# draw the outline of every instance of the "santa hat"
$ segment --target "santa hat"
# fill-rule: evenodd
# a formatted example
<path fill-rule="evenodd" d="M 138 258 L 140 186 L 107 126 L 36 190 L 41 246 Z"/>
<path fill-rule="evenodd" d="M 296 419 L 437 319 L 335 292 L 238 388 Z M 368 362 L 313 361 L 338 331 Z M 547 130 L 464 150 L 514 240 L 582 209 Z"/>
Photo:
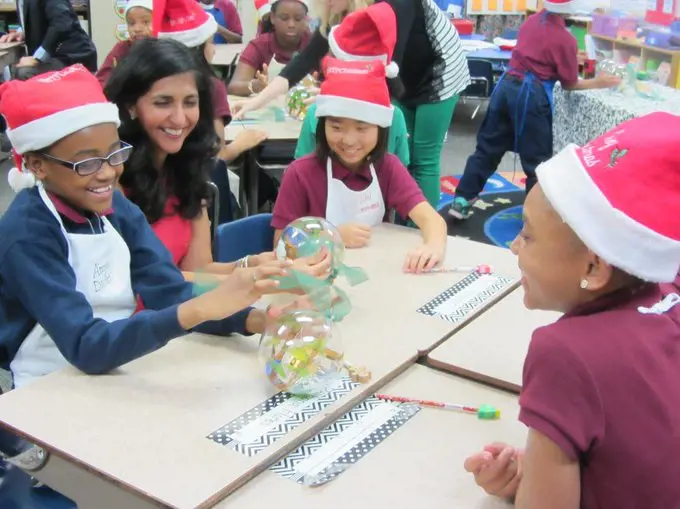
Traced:
<path fill-rule="evenodd" d="M 188 47 L 198 47 L 212 38 L 217 31 L 218 25 L 212 15 L 204 10 L 196 0 L 153 0 L 153 14 L 152 27 L 155 35 L 159 38 L 172 38 Z"/>
<path fill-rule="evenodd" d="M 386 68 L 386 76 L 393 79 L 398 75 L 399 69 L 397 64 L 392 60 L 397 34 L 396 15 L 388 3 L 381 2 L 372 5 L 365 9 L 351 13 L 338 25 L 332 28 L 329 34 L 329 47 L 334 57 L 348 61 L 357 61 L 380 60 Z"/>
<path fill-rule="evenodd" d="M 125 11 L 124 13 L 126 17 L 128 13 L 131 9 L 138 7 L 146 9 L 149 11 L 153 11 L 153 4 L 152 0 L 128 0 L 128 1 L 125 7 Z"/>
<path fill-rule="evenodd" d="M 258 15 L 261 20 L 265 15 L 269 14 L 271 10 L 271 6 L 268 0 L 255 0 L 254 4 Z"/>
<path fill-rule="evenodd" d="M 680 269 L 680 160 L 678 149 L 679 116 L 659 112 L 625 122 L 582 148 L 571 145 L 537 168 L 538 180 L 545 195 L 556 211 L 588 248 L 608 263 L 643 280 L 653 282 L 669 282 L 674 280 Z"/>
<path fill-rule="evenodd" d="M 0 85 L 0 111 L 5 119 L 7 126 L 6 134 L 13 147 L 14 157 L 17 167 L 10 170 L 8 180 L 11 187 L 16 191 L 35 185 L 35 177 L 23 164 L 22 155 L 28 152 L 42 150 L 52 145 L 67 136 L 90 126 L 106 123 L 120 124 L 118 108 L 113 104 L 108 102 L 97 79 L 87 70 L 80 63 L 59 71 L 39 75 L 26 81 L 13 80 Z"/>
<path fill-rule="evenodd" d="M 544 8 L 548 11 L 553 13 L 562 14 L 570 14 L 576 12 L 577 10 L 576 8 L 577 0 L 545 0 L 543 4 Z"/>
<path fill-rule="evenodd" d="M 393 113 L 393 108 L 390 101 L 390 96 L 385 79 L 385 68 L 381 61 L 344 61 L 329 57 L 325 57 L 323 61 L 323 72 L 325 79 L 321 85 L 319 94 L 316 100 L 316 114 L 318 118 L 328 116 L 353 119 L 382 127 L 389 127 L 392 121 Z"/>

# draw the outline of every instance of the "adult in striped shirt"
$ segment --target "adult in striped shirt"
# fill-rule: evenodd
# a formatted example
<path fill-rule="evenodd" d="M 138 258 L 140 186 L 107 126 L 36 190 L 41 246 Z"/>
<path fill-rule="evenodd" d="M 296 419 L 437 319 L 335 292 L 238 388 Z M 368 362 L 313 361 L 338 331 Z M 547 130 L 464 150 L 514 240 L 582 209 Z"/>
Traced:
<path fill-rule="evenodd" d="M 439 200 L 440 154 L 459 94 L 471 83 L 467 63 L 457 32 L 446 16 L 432 0 L 379 0 L 392 8 L 396 19 L 396 38 L 391 60 L 399 67 L 400 87 L 391 86 L 393 103 L 403 111 L 406 120 L 411 151 L 411 172 L 431 205 L 436 206 Z M 315 31 L 309 43 L 258 96 L 231 106 L 236 118 L 240 118 L 247 112 L 261 108 L 299 82 L 305 75 L 318 66 L 321 58 L 334 49 L 329 44 L 329 36 L 334 25 L 354 23 L 347 14 L 364 8 L 365 0 L 328 0 L 319 29 Z M 356 25 L 355 35 L 370 44 L 370 40 Z"/>

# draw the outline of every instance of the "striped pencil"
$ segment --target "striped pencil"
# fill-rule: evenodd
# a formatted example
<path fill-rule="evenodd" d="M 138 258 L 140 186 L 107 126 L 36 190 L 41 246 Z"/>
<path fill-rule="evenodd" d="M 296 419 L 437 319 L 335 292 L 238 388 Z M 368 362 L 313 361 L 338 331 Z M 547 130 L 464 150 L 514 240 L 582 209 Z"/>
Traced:
<path fill-rule="evenodd" d="M 458 411 L 471 414 L 475 414 L 480 420 L 495 420 L 500 419 L 500 410 L 490 405 L 481 405 L 478 407 L 433 401 L 402 397 L 383 394 L 375 394 L 376 398 L 387 401 L 416 404 L 424 407 L 437 408 Z"/>
<path fill-rule="evenodd" d="M 492 274 L 494 271 L 493 267 L 490 265 L 481 264 L 483 265 L 471 266 L 462 266 L 450 268 L 443 267 L 431 269 L 424 272 L 429 273 L 442 273 L 465 272 L 477 272 L 481 274 Z"/>

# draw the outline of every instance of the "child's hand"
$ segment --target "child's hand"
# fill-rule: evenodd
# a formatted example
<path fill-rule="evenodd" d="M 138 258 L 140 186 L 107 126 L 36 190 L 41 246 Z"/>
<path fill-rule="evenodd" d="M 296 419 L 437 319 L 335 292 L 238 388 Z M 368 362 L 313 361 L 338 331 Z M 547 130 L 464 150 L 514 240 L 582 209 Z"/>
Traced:
<path fill-rule="evenodd" d="M 431 270 L 441 264 L 445 255 L 445 244 L 422 244 L 407 254 L 403 270 L 408 273 L 419 273 Z"/>
<path fill-rule="evenodd" d="M 347 223 L 338 228 L 344 243 L 347 248 L 360 248 L 365 246 L 370 242 L 371 234 L 371 229 L 369 225 L 354 223 Z"/>
<path fill-rule="evenodd" d="M 226 316 L 234 312 L 233 309 L 240 310 L 250 306 L 266 294 L 274 293 L 278 290 L 279 282 L 271 278 L 285 276 L 291 264 L 289 260 L 280 261 L 276 260 L 251 268 L 235 269 L 233 273 L 225 277 L 216 288 L 203 297 L 210 295 L 209 301 L 212 309 L 209 315 L 215 319 L 220 319 L 225 317 L 218 308 L 222 306 L 228 307 L 231 311 Z"/>
<path fill-rule="evenodd" d="M 327 249 L 324 248 L 315 254 L 311 256 L 297 259 L 293 261 L 293 269 L 309 275 L 316 278 L 325 279 L 330 275 L 331 267 L 331 257 Z"/>
<path fill-rule="evenodd" d="M 522 467 L 523 451 L 514 448 L 502 443 L 494 443 L 484 447 L 484 450 L 469 457 L 465 460 L 464 467 L 468 472 L 473 473 L 477 484 L 487 493 L 501 498 L 510 499 L 515 496 L 522 476 Z"/>
<path fill-rule="evenodd" d="M 262 69 L 262 71 L 256 71 L 255 78 L 256 80 L 260 81 L 262 85 L 261 89 L 263 89 L 267 86 L 268 82 L 268 68 L 267 64 L 263 64 Z"/>
<path fill-rule="evenodd" d="M 268 133 L 264 131 L 253 129 L 246 129 L 239 133 L 232 143 L 236 144 L 240 153 L 247 151 L 263 142 L 268 137 Z"/>

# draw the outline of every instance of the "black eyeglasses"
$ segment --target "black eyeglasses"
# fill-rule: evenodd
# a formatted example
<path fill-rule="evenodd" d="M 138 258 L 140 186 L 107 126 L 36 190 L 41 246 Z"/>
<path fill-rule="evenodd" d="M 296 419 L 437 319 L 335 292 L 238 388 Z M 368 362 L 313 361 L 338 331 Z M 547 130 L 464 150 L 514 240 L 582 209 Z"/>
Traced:
<path fill-rule="evenodd" d="M 98 157 L 85 159 L 77 162 L 66 161 L 53 156 L 47 153 L 39 153 L 39 155 L 64 166 L 72 170 L 81 176 L 89 176 L 99 171 L 105 162 L 112 166 L 118 166 L 124 164 L 129 158 L 133 147 L 127 143 L 121 142 L 121 148 L 112 152 L 106 157 Z"/>

